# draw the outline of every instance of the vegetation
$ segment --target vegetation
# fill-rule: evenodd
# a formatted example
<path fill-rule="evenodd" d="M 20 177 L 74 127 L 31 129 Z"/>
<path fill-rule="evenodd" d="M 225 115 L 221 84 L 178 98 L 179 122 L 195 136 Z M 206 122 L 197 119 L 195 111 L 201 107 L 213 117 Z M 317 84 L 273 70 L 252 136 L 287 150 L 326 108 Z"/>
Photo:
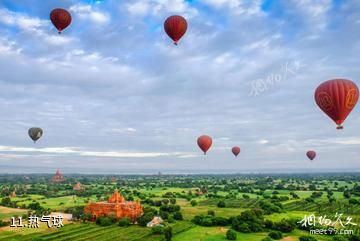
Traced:
<path fill-rule="evenodd" d="M 95 175 L 68 175 L 64 183 L 52 183 L 48 181 L 51 176 L 41 175 L 30 175 L 25 179 L 23 175 L 0 175 L 0 227 L 0 241 L 5 240 L 125 240 L 150 241 L 172 240 L 176 241 L 191 240 L 230 240 L 269 241 L 281 237 L 302 241 L 319 239 L 323 241 L 342 240 L 359 241 L 360 199 L 360 178 L 358 174 L 325 174 L 303 175 L 299 174 L 285 175 L 221 175 L 163 176 L 116 176 L 116 181 L 112 180 L 113 176 Z M 117 188 L 127 200 L 138 200 L 144 207 L 144 214 L 133 224 L 129 218 L 99 217 L 93 222 L 91 215 L 84 213 L 84 206 L 91 201 L 105 201 L 112 193 Z M 348 227 L 356 233 L 352 235 L 322 236 L 309 234 L 309 229 L 324 228 L 320 225 L 313 227 L 304 227 L 298 222 L 306 216 L 314 213 L 317 217 L 325 215 L 332 220 L 336 212 L 344 214 L 344 221 L 348 215 L 359 225 Z M 40 229 L 9 228 L 11 217 L 22 217 L 25 223 L 29 215 L 44 215 L 55 211 L 73 214 L 73 221 L 58 229 L 49 229 L 42 222 Z M 161 225 L 151 228 L 145 226 L 156 216 L 161 216 L 165 222 Z M 73 190 L 72 185 L 79 181 L 84 188 L 81 192 Z M 17 197 L 8 197 L 16 189 Z"/>

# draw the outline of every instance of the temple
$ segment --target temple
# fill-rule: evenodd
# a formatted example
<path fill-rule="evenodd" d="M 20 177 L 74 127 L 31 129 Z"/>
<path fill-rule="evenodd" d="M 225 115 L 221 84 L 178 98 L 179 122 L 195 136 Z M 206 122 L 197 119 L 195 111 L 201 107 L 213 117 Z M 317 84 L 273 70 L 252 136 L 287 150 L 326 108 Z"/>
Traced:
<path fill-rule="evenodd" d="M 73 186 L 73 190 L 75 191 L 79 191 L 83 190 L 83 187 L 82 187 L 80 182 L 78 182 Z"/>
<path fill-rule="evenodd" d="M 91 213 L 93 220 L 100 216 L 108 216 L 113 215 L 119 218 L 126 217 L 130 218 L 134 223 L 138 217 L 140 217 L 143 213 L 143 208 L 138 201 L 134 202 L 130 201 L 126 201 L 117 190 L 116 190 L 108 200 L 107 202 L 99 202 L 91 203 L 86 206 L 84 210 L 85 213 Z"/>
<path fill-rule="evenodd" d="M 62 174 L 61 174 L 59 170 L 57 170 L 55 175 L 53 176 L 51 180 L 53 181 L 51 182 L 63 182 L 65 179 Z"/>

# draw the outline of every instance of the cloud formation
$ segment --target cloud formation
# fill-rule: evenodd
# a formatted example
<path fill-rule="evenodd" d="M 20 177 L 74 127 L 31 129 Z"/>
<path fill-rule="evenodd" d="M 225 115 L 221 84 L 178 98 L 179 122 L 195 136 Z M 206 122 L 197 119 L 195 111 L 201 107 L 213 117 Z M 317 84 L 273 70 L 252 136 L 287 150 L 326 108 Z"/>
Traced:
<path fill-rule="evenodd" d="M 319 170 L 330 167 L 334 170 L 359 168 L 359 108 L 355 108 L 341 132 L 335 130 L 335 126 L 316 106 L 313 99 L 313 90 L 324 80 L 339 77 L 352 79 L 359 84 L 359 61 L 356 54 L 360 49 L 359 35 L 360 5 L 354 1 L 335 1 L 213 0 L 191 1 L 179 0 L 85 1 L 67 0 L 58 5 L 52 2 L 5 0 L 0 2 L 0 123 L 2 130 L 0 145 L 0 170 L 19 169 L 34 170 L 73 167 L 80 173 L 85 165 L 95 171 L 106 166 L 112 171 L 133 170 L 160 170 L 164 171 L 185 170 L 230 170 L 234 171 L 257 170 L 269 168 L 276 170 L 305 168 Z M 183 14 L 189 21 L 188 31 L 178 46 L 174 46 L 163 30 L 163 21 L 172 14 Z M 56 7 L 68 8 L 73 17 L 72 25 L 59 36 L 49 20 L 49 12 Z M 203 134 L 211 135 L 215 141 L 207 156 L 202 155 L 196 144 L 196 138 Z M 27 135 L 27 128 L 40 125 L 44 130 L 44 135 L 34 147 Z M 305 154 L 307 149 L 315 149 L 319 152 L 316 161 L 308 164 Z M 241 154 L 235 160 L 230 150 L 235 144 L 241 147 Z"/>

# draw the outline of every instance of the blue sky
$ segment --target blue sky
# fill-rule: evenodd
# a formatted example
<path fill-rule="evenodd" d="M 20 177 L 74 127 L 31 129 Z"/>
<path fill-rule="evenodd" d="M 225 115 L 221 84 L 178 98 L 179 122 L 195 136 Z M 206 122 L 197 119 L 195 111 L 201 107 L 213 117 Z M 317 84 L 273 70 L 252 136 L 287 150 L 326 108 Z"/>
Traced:
<path fill-rule="evenodd" d="M 0 4 L 0 122 L 2 135 L 0 142 L 0 172 L 52 170 L 59 168 L 69 172 L 98 171 L 102 170 L 118 172 L 193 170 L 210 171 L 226 170 L 230 171 L 304 169 L 309 171 L 329 169 L 336 170 L 344 169 L 359 170 L 360 122 L 359 107 L 355 108 L 347 120 L 343 131 L 336 131 L 334 123 L 318 109 L 313 98 L 315 88 L 323 81 L 339 77 L 348 78 L 359 84 L 360 20 L 360 5 L 359 1 L 303 0 L 200 0 L 186 1 L 182 0 L 76 1 L 3 0 Z M 180 14 L 186 17 L 190 27 L 178 46 L 174 46 L 163 30 L 163 21 L 172 14 Z M 59 36 L 49 20 L 49 12 L 56 7 L 68 8 L 73 18 L 72 25 Z M 207 156 L 202 155 L 196 144 L 197 136 L 207 134 L 213 137 L 213 146 Z M 44 136 L 34 145 L 26 134 L 32 125 L 44 128 Z M 308 149 L 315 149 L 319 155 L 312 164 L 304 155 Z M 230 151 L 235 144 L 241 147 L 241 154 L 235 159 Z"/>

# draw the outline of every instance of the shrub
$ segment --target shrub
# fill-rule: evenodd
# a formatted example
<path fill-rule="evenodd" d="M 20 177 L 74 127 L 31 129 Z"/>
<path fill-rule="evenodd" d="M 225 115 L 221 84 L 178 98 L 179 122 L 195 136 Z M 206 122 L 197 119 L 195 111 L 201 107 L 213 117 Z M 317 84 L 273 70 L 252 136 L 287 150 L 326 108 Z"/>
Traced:
<path fill-rule="evenodd" d="M 173 218 L 176 220 L 183 220 L 183 216 L 181 212 L 179 211 L 178 211 L 174 213 Z"/>
<path fill-rule="evenodd" d="M 126 217 L 124 217 L 120 219 L 118 224 L 120 225 L 118 226 L 125 227 L 126 227 L 130 225 L 131 223 L 131 222 L 130 218 Z"/>
<path fill-rule="evenodd" d="M 224 208 L 226 205 L 224 201 L 219 201 L 217 205 L 219 208 Z"/>
<path fill-rule="evenodd" d="M 96 224 L 100 225 L 101 226 L 108 226 L 112 225 L 112 221 L 111 218 L 107 217 L 98 217 L 96 220 Z"/>
<path fill-rule="evenodd" d="M 3 227 L 11 225 L 9 224 L 11 223 L 1 220 L 0 221 L 0 227 Z"/>
<path fill-rule="evenodd" d="M 158 226 L 152 227 L 152 233 L 155 234 L 163 234 L 164 232 L 164 227 L 160 225 L 156 225 Z"/>
<path fill-rule="evenodd" d="M 311 236 L 301 236 L 300 238 L 299 236 L 299 241 L 316 241 L 318 240 Z"/>
<path fill-rule="evenodd" d="M 196 206 L 198 204 L 196 200 L 193 200 L 189 203 L 193 206 Z"/>
<path fill-rule="evenodd" d="M 276 223 L 273 224 L 273 229 L 281 231 L 281 232 L 288 233 L 294 230 L 296 225 L 295 226 L 295 222 L 291 221 L 292 220 L 282 219 L 280 222 Z"/>
<path fill-rule="evenodd" d="M 146 213 L 144 213 L 141 217 L 137 218 L 139 219 L 137 220 L 139 225 L 142 226 L 146 226 L 148 222 L 150 222 L 154 217 L 155 216 L 154 213 L 150 212 Z"/>
<path fill-rule="evenodd" d="M 335 241 L 348 241 L 348 239 L 342 236 L 334 236 L 332 240 Z"/>
<path fill-rule="evenodd" d="M 235 240 L 237 239 L 237 235 L 236 231 L 235 231 L 231 229 L 229 229 L 226 234 L 226 239 L 231 240 Z"/>
<path fill-rule="evenodd" d="M 213 216 L 215 216 L 215 211 L 213 210 L 208 210 L 208 215 Z"/>
<path fill-rule="evenodd" d="M 269 233 L 269 237 L 271 237 L 273 239 L 277 240 L 282 238 L 282 233 L 279 231 L 273 231 Z"/>

